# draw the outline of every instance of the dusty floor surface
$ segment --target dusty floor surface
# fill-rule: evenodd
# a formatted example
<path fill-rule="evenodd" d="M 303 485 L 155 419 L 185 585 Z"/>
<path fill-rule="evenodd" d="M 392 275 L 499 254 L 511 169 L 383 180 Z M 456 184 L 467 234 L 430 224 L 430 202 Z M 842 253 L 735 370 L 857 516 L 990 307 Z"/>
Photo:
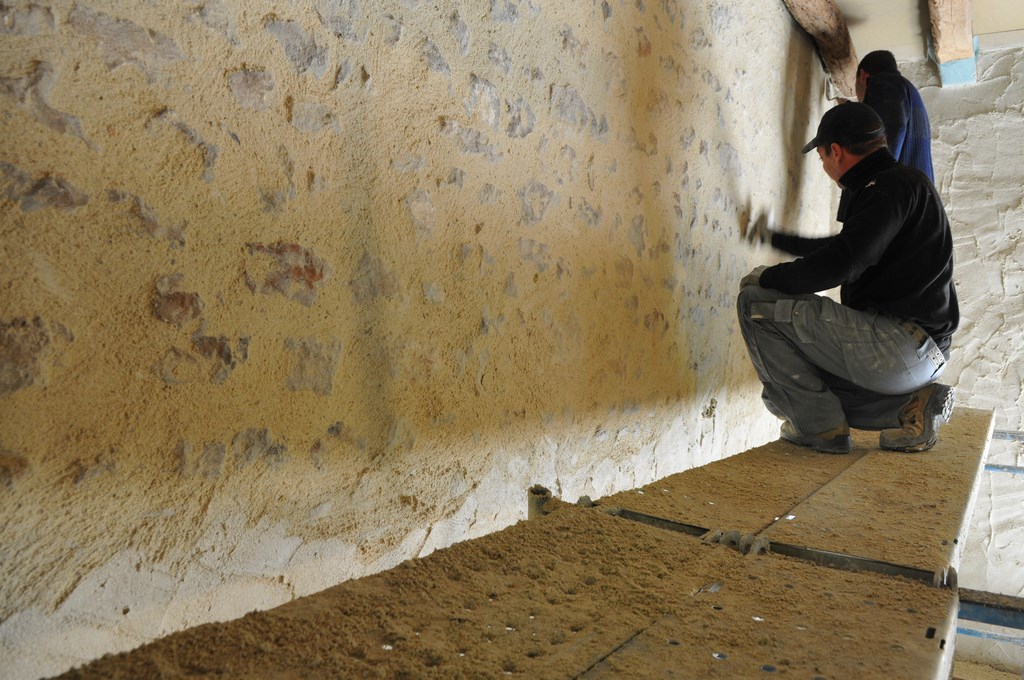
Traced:
<path fill-rule="evenodd" d="M 772 554 L 744 555 L 730 548 L 614 516 L 606 510 L 635 501 L 653 514 L 693 510 L 685 518 L 715 526 L 749 526 L 756 531 L 847 479 L 875 454 L 859 438 L 860 451 L 845 457 L 816 455 L 780 442 L 599 501 L 597 507 L 583 508 L 552 501 L 550 514 L 511 526 L 499 533 L 453 546 L 387 571 L 224 624 L 212 624 L 177 633 L 127 653 L 106 656 L 61 678 L 309 677 L 710 677 L 895 678 L 942 677 L 951 672 L 956 593 L 900 578 L 830 568 Z M 979 446 L 991 422 L 986 413 L 958 410 L 934 459 L 898 455 L 875 464 L 922 466 Z M 941 514 L 965 502 L 978 465 L 963 464 L 961 480 L 940 476 L 947 495 L 935 499 L 935 488 L 909 472 L 898 477 L 903 503 L 919 501 Z M 887 532 L 877 547 L 887 551 L 895 536 Z"/>
<path fill-rule="evenodd" d="M 878 449 L 878 433 L 854 431 L 854 453 L 837 456 L 822 455 L 780 440 L 700 468 L 673 475 L 643 487 L 610 496 L 598 501 L 604 507 L 620 507 L 673 521 L 721 531 L 764 532 L 772 541 L 818 549 L 931 571 L 959 565 L 960 551 L 973 505 L 965 500 L 973 497 L 992 426 L 992 412 L 957 407 L 938 444 L 925 454 L 894 453 Z"/>
<path fill-rule="evenodd" d="M 601 509 L 554 504 L 555 512 L 482 538 L 462 543 L 371 577 L 352 581 L 268 611 L 253 613 L 233 622 L 205 625 L 163 638 L 129 653 L 105 657 L 60 677 L 72 678 L 207 677 L 539 677 L 763 677 L 777 673 L 809 678 L 930 678 L 950 664 L 956 593 L 897 578 L 829 569 L 774 555 L 744 555 L 730 548 L 612 516 Z"/>
<path fill-rule="evenodd" d="M 713 463 L 666 477 L 644 486 L 605 497 L 598 501 L 603 508 L 619 507 L 653 516 L 709 529 L 754 533 L 762 531 L 853 465 L 865 454 L 866 450 L 856 450 L 848 455 L 828 456 L 778 440 Z"/>

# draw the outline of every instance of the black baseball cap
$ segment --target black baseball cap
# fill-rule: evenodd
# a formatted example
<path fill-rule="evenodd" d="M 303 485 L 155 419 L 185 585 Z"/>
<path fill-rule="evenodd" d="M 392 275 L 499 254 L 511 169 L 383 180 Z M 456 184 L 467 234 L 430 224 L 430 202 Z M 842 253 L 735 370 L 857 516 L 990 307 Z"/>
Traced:
<path fill-rule="evenodd" d="M 838 105 L 825 112 L 819 123 L 815 137 L 800 150 L 805 154 L 819 146 L 835 143 L 845 147 L 876 140 L 885 137 L 885 127 L 878 115 L 870 106 L 859 102 L 847 102 Z"/>

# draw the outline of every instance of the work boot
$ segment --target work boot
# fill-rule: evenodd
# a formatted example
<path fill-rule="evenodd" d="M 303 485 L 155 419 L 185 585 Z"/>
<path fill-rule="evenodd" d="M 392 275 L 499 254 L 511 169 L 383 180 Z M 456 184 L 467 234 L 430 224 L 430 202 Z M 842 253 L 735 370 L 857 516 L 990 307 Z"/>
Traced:
<path fill-rule="evenodd" d="M 899 421 L 902 427 L 883 430 L 880 435 L 880 447 L 887 450 L 909 452 L 920 452 L 928 450 L 937 443 L 937 435 L 939 424 L 948 422 L 953 408 L 954 400 L 953 389 L 949 386 L 933 383 L 913 393 L 909 402 L 902 407 L 899 413 Z"/>
<path fill-rule="evenodd" d="M 821 433 L 810 435 L 800 434 L 788 420 L 782 423 L 780 431 L 781 437 L 785 440 L 800 446 L 809 447 L 818 452 L 834 454 L 846 454 L 852 450 L 852 445 L 849 427 L 845 424 Z"/>

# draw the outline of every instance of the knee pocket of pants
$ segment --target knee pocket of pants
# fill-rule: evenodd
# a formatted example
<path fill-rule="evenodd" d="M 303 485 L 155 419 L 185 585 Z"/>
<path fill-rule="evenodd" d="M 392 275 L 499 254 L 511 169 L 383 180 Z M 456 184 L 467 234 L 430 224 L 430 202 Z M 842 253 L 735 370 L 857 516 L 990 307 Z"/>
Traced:
<path fill-rule="evenodd" d="M 793 314 L 794 301 L 785 299 L 776 301 L 750 301 L 748 309 L 748 315 L 751 320 L 760 321 L 767 321 L 777 323 L 791 323 Z"/>

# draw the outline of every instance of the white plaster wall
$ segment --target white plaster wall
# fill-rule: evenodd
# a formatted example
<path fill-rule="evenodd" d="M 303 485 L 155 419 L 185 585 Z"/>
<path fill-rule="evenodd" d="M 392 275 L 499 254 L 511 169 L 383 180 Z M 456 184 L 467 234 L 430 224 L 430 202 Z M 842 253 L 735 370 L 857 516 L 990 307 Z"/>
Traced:
<path fill-rule="evenodd" d="M 526 488 L 540 482 L 565 499 L 608 495 L 776 437 L 735 325 L 734 298 L 739 278 L 767 256 L 738 242 L 750 212 L 774 207 L 779 221 L 806 234 L 831 225 L 829 180 L 798 151 L 825 106 L 818 58 L 782 4 L 663 0 L 481 0 L 438 4 L 414 0 L 245 0 L 193 2 L 17 0 L 0 5 L 0 492 L 0 664 L 9 678 L 36 678 L 195 624 L 240 616 L 499 528 L 526 517 Z"/>
<path fill-rule="evenodd" d="M 935 180 L 942 196 L 954 230 L 956 279 L 963 321 L 954 341 L 953 359 L 944 379 L 955 385 L 958 404 L 995 411 L 997 431 L 1024 432 L 1024 302 L 1024 71 L 1024 48 L 1017 48 L 981 53 L 978 62 L 978 83 L 954 88 L 939 88 L 933 68 L 926 62 L 905 65 L 902 71 L 919 85 L 932 122 Z M 980 491 L 958 579 L 964 587 L 1024 597 L 1024 475 L 987 471 L 982 476 Z M 1024 645 L 999 643 L 983 638 L 958 636 L 958 654 L 1019 671 L 1024 667 Z M 1024 443 L 994 440 L 988 463 L 1024 468 Z M 1019 638 L 1020 631 L 984 631 Z"/>

